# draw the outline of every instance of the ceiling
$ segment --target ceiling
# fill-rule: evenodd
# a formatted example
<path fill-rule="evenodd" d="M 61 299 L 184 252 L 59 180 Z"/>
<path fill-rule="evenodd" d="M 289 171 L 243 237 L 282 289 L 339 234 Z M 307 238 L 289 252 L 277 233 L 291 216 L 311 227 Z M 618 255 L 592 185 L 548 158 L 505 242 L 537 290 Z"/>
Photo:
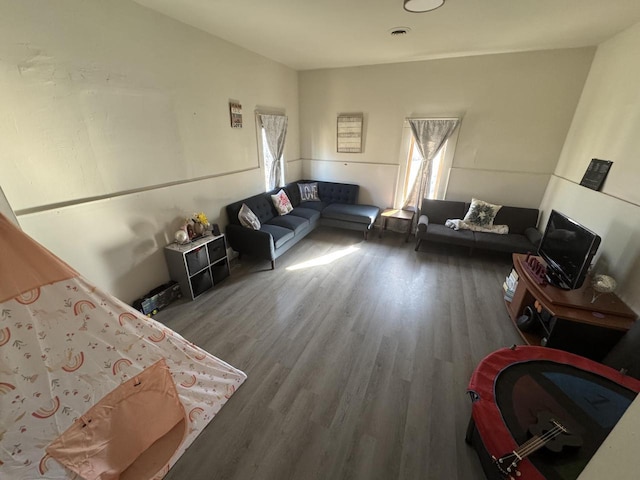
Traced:
<path fill-rule="evenodd" d="M 133 0 L 138 3 L 297 70 L 389 63 L 462 56 L 596 45 L 634 24 L 640 22 L 640 0 L 449 0 L 439 9 L 426 13 L 407 13 L 400 0 Z M 389 31 L 396 27 L 407 27 L 412 30 L 406 35 L 391 36 Z"/>

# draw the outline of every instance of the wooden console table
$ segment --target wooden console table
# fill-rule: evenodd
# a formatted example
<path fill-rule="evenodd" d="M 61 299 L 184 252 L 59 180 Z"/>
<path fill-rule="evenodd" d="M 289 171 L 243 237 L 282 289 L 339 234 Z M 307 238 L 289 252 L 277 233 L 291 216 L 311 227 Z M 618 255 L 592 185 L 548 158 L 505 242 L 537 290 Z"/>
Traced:
<path fill-rule="evenodd" d="M 543 343 L 547 346 L 564 350 L 597 360 L 601 360 L 635 322 L 637 315 L 614 293 L 603 294 L 592 304 L 593 289 L 588 277 L 580 289 L 566 291 L 550 285 L 538 284 L 525 266 L 527 256 L 523 254 L 513 254 L 513 265 L 519 277 L 517 286 L 511 302 L 505 300 L 507 311 L 517 329 L 516 321 L 523 312 L 526 306 L 533 305 L 536 299 L 544 309 L 553 316 L 543 333 L 531 333 L 518 330 L 525 343 L 532 345 L 539 345 Z"/>

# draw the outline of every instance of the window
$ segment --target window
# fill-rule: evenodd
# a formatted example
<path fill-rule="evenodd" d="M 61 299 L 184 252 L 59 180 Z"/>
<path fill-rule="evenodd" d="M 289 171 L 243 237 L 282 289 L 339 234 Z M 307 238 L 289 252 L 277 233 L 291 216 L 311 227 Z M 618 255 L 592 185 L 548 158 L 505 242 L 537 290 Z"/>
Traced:
<path fill-rule="evenodd" d="M 261 129 L 262 147 L 262 151 L 264 170 L 265 191 L 269 191 L 275 188 L 271 183 L 271 173 L 273 170 L 273 164 L 275 161 L 267 143 L 266 131 L 263 126 Z M 279 172 L 280 174 L 278 179 L 276 185 L 284 185 L 284 172 L 283 157 L 281 157 L 277 160 L 280 165 Z"/>
<path fill-rule="evenodd" d="M 419 150 L 415 144 L 414 136 L 410 136 L 410 143 L 406 169 L 406 175 L 404 187 L 404 197 L 406 198 L 416 182 L 422 160 L 422 156 Z M 432 168 L 428 186 L 425 194 L 425 198 L 433 199 L 437 198 L 441 180 L 443 176 L 442 174 L 445 154 L 447 147 L 448 139 L 432 161 Z"/>
<path fill-rule="evenodd" d="M 257 131 L 259 136 L 258 142 L 259 148 L 259 154 L 262 158 L 264 167 L 265 187 L 266 191 L 270 191 L 280 186 L 284 185 L 284 167 L 283 154 L 287 130 L 288 119 L 285 115 L 263 114 L 258 113 L 256 116 L 258 127 Z"/>
<path fill-rule="evenodd" d="M 405 118 L 402 136 L 401 147 L 398 160 L 399 168 L 396 185 L 394 205 L 400 208 L 421 207 L 421 198 L 438 199 L 445 199 L 458 133 L 459 118 L 430 118 Z M 422 148 L 434 155 L 427 172 L 423 170 L 424 164 L 421 152 Z"/>

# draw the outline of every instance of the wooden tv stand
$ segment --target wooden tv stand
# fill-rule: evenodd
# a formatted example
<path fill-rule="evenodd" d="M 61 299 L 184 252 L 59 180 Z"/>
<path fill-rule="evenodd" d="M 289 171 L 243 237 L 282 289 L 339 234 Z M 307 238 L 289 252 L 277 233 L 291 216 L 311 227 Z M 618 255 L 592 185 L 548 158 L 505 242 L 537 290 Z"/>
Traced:
<path fill-rule="evenodd" d="M 589 277 L 580 289 L 566 291 L 550 285 L 540 285 L 526 267 L 527 254 L 513 254 L 513 265 L 519 277 L 517 286 L 511 302 L 504 300 L 510 317 L 525 343 L 531 345 L 541 345 L 564 350 L 600 361 L 634 323 L 638 316 L 614 293 L 602 294 L 595 302 L 591 303 L 593 291 Z M 516 321 L 523 313 L 526 306 L 532 306 L 536 300 L 552 317 L 549 323 L 536 332 L 523 332 L 517 328 Z"/>

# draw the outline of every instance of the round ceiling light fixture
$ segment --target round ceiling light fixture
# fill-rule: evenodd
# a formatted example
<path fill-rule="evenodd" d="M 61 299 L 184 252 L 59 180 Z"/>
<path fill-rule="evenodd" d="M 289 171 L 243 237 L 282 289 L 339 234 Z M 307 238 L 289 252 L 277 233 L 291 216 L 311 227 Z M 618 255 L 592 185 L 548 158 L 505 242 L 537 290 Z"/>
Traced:
<path fill-rule="evenodd" d="M 409 12 L 415 13 L 419 13 L 428 12 L 436 9 L 440 7 L 444 4 L 445 0 L 404 0 L 404 9 Z"/>

